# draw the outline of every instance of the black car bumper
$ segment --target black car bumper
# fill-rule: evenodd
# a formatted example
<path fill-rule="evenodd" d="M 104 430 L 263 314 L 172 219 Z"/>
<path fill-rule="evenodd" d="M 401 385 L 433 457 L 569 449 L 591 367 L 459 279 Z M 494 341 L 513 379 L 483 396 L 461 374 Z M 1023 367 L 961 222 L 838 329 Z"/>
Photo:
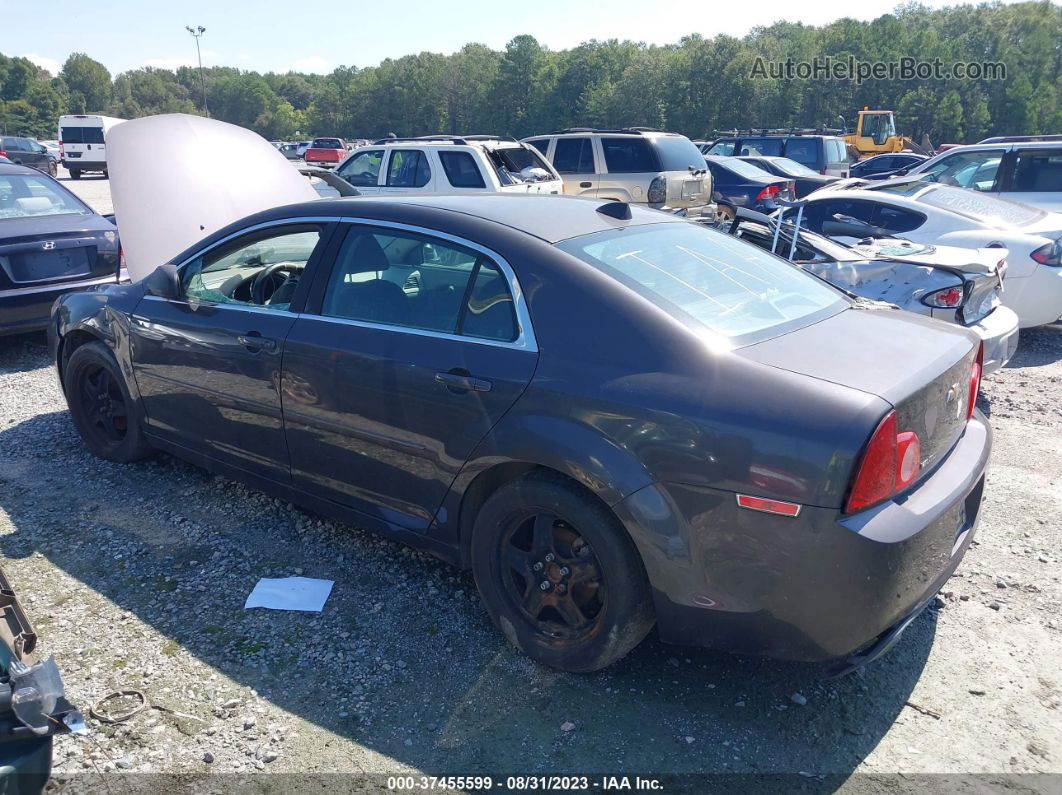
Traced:
<path fill-rule="evenodd" d="M 68 282 L 45 288 L 0 290 L 0 336 L 12 334 L 33 332 L 42 330 L 48 327 L 52 305 L 60 295 L 74 291 L 84 290 L 97 285 L 113 283 L 117 280 L 113 274 L 103 277 L 75 282 Z"/>
<path fill-rule="evenodd" d="M 677 484 L 658 484 L 641 489 L 614 506 L 641 552 L 654 591 L 659 633 L 665 641 L 808 662 L 880 656 L 955 570 L 973 537 L 979 516 L 985 471 L 991 447 L 991 431 L 983 417 L 977 413 L 947 458 L 911 492 L 855 515 L 843 516 L 835 509 L 804 506 L 796 519 L 738 509 L 734 493 Z"/>

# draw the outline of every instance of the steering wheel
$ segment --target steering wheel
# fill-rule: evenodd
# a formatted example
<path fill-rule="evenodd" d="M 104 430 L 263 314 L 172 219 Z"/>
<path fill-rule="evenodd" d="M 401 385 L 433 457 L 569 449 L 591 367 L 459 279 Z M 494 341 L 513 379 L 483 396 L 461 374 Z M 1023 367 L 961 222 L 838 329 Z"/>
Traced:
<path fill-rule="evenodd" d="M 251 299 L 254 304 L 265 305 L 269 297 L 276 293 L 299 269 L 289 263 L 282 262 L 269 265 L 259 272 L 253 279 L 251 286 Z M 285 271 L 290 272 L 272 291 L 268 297 L 265 292 L 266 285 L 275 279 L 277 274 Z"/>

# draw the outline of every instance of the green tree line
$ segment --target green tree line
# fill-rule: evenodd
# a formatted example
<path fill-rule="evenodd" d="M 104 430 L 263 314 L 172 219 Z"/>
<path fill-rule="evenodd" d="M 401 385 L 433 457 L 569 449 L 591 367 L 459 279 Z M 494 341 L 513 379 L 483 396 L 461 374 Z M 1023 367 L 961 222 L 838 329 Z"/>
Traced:
<path fill-rule="evenodd" d="M 592 40 L 568 50 L 549 50 L 530 35 L 517 36 L 500 52 L 475 42 L 450 55 L 426 52 L 385 61 L 369 68 L 340 67 L 328 75 L 261 73 L 228 67 L 205 68 L 206 106 L 198 70 L 142 68 L 112 76 L 104 66 L 83 53 L 73 53 L 54 77 L 23 58 L 0 55 L 0 131 L 52 138 L 61 113 L 95 112 L 127 118 L 174 112 L 205 114 L 247 127 L 273 140 L 316 134 L 355 137 L 485 132 L 522 136 L 573 126 L 642 126 L 679 131 L 698 138 L 731 127 L 836 126 L 839 114 L 850 121 L 863 105 L 896 110 L 900 130 L 918 139 L 927 133 L 935 143 L 975 141 L 988 134 L 1062 133 L 1062 7 L 1046 1 L 1005 5 L 990 3 L 932 10 L 912 2 L 869 22 L 845 18 L 821 27 L 785 22 L 754 29 L 745 37 L 691 35 L 674 44 L 659 46 L 619 40 Z M 753 78 L 755 62 L 808 61 L 825 57 L 875 62 L 911 57 L 923 61 L 1004 63 L 1006 79 L 850 80 Z"/>

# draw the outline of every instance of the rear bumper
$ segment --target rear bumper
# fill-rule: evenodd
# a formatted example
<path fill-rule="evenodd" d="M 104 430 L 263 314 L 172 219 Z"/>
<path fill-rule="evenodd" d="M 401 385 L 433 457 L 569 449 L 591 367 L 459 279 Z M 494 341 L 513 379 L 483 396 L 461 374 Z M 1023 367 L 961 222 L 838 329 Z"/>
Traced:
<path fill-rule="evenodd" d="M 94 161 L 84 161 L 77 159 L 61 159 L 62 166 L 67 169 L 77 169 L 83 171 L 102 172 L 108 168 L 106 162 Z"/>
<path fill-rule="evenodd" d="M 9 290 L 0 290 L 0 336 L 12 334 L 33 332 L 45 329 L 48 325 L 52 306 L 59 296 L 69 292 L 84 290 L 98 285 L 116 283 L 116 278 L 113 274 L 105 277 L 75 282 L 68 282 L 45 288 L 20 288 Z"/>
<path fill-rule="evenodd" d="M 1019 338 L 1019 320 L 1016 314 L 1006 306 L 998 306 L 976 324 L 967 327 L 979 335 L 984 346 L 983 359 L 983 373 L 987 375 L 1005 366 L 1016 350 Z"/>
<path fill-rule="evenodd" d="M 1009 273 L 1005 280 L 1002 298 L 1004 304 L 1014 310 L 1019 316 L 1021 328 L 1033 327 L 1055 322 L 1062 314 L 1062 267 L 1038 266 L 1029 277 L 1014 278 Z"/>
<path fill-rule="evenodd" d="M 956 569 L 975 532 L 991 443 L 991 430 L 978 412 L 948 456 L 911 492 L 855 515 L 843 516 L 835 509 L 805 506 L 796 519 L 738 509 L 733 492 L 674 484 L 651 484 L 614 506 L 641 553 L 654 592 L 659 632 L 664 641 L 814 663 L 841 659 L 877 646 L 889 633 L 914 617 Z"/>

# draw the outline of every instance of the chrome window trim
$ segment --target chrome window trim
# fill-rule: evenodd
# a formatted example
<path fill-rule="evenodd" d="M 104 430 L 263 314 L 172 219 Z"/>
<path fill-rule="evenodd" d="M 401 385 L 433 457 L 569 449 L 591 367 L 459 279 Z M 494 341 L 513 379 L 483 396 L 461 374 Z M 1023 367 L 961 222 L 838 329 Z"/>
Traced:
<path fill-rule="evenodd" d="M 497 265 L 507 280 L 513 299 L 517 325 L 517 337 L 514 341 L 491 340 L 465 335 L 450 334 L 404 326 L 375 323 L 308 313 L 293 313 L 288 310 L 269 309 L 241 304 L 215 304 L 207 302 L 195 302 L 217 307 L 231 307 L 254 312 L 297 314 L 298 318 L 311 318 L 369 328 L 485 344 L 500 347 L 537 352 L 538 348 L 525 296 L 511 266 L 500 254 L 475 242 L 438 230 L 404 223 L 352 216 L 304 216 L 272 220 L 243 228 L 200 250 L 177 265 L 178 271 L 218 247 L 236 238 L 261 229 L 310 223 L 334 223 L 371 226 L 405 231 L 451 242 L 484 255 Z M 191 304 L 190 302 L 174 299 L 171 303 Z M 168 300 L 155 296 L 144 296 L 156 300 Z"/>

